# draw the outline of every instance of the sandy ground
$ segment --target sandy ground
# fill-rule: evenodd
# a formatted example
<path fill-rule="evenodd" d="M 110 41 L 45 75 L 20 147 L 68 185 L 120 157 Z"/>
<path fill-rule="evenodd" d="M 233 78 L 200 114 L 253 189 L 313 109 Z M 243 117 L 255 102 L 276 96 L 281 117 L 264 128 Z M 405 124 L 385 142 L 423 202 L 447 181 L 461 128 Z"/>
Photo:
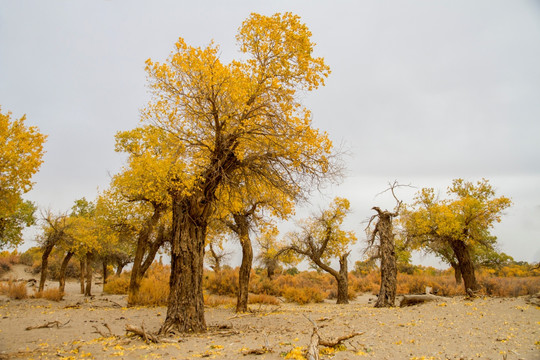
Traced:
<path fill-rule="evenodd" d="M 209 331 L 201 335 L 179 336 L 169 338 L 173 343 L 147 344 L 138 338 L 125 336 L 125 324 L 142 326 L 149 332 L 157 331 L 165 317 L 166 308 L 126 308 L 126 297 L 103 294 L 100 284 L 94 287 L 94 298 L 85 298 L 79 294 L 79 283 L 68 282 L 66 298 L 58 303 L 40 299 L 12 300 L 0 295 L 0 359 L 60 359 L 64 358 L 125 359 L 188 359 L 205 358 L 228 359 L 282 359 L 291 351 L 309 345 L 313 327 L 307 318 L 317 322 L 322 339 L 330 339 L 356 332 L 363 334 L 345 342 L 345 348 L 320 357 L 329 359 L 540 359 L 540 308 L 528 304 L 524 299 L 479 298 L 472 301 L 460 297 L 450 298 L 445 302 L 429 303 L 406 308 L 376 309 L 369 303 L 370 295 L 361 296 L 349 305 L 336 305 L 329 302 L 302 306 L 284 303 L 280 306 L 251 306 L 253 313 L 236 315 L 232 308 L 207 308 L 205 314 Z M 260 355 L 243 355 L 246 351 L 261 348 L 266 345 L 274 351 Z M 19 265 L 11 276 L 17 280 L 31 277 Z M 28 327 L 41 325 L 58 320 L 60 327 L 24 330 Z M 49 281 L 48 286 L 56 287 L 57 283 Z"/>

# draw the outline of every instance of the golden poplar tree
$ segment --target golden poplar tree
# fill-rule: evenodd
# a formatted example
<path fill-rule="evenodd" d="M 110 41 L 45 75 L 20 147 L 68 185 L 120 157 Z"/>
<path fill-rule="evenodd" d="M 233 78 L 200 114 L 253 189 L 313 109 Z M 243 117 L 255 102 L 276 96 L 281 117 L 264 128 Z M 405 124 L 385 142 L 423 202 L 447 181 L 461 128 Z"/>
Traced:
<path fill-rule="evenodd" d="M 437 252 L 444 251 L 451 252 L 457 261 L 457 265 L 463 278 L 465 291 L 469 293 L 476 290 L 478 286 L 475 275 L 474 253 L 477 248 L 484 247 L 492 250 L 494 245 L 494 238 L 489 232 L 495 223 L 500 222 L 503 211 L 512 204 L 510 199 L 503 196 L 495 197 L 495 190 L 486 179 L 479 180 L 476 184 L 462 179 L 455 179 L 447 192 L 450 198 L 441 200 L 436 197 L 434 189 L 430 188 L 424 188 L 416 195 L 414 204 L 402 212 L 401 219 L 406 237 L 417 247 Z"/>
<path fill-rule="evenodd" d="M 219 190 L 225 186 L 231 187 L 242 186 L 245 179 L 275 188 L 295 200 L 334 171 L 332 145 L 326 134 L 311 127 L 311 113 L 299 101 L 299 91 L 311 91 L 322 85 L 330 70 L 321 58 L 313 56 L 314 44 L 310 41 L 311 33 L 296 15 L 286 13 L 267 16 L 252 14 L 239 28 L 237 39 L 243 59 L 224 63 L 219 59 L 219 47 L 212 43 L 205 47 L 192 47 L 180 38 L 169 58 L 163 63 L 146 60 L 149 86 L 154 98 L 143 111 L 142 120 L 146 131 L 160 130 L 159 134 L 145 150 L 157 156 L 159 151 L 165 151 L 169 161 L 163 165 L 167 175 L 167 188 L 172 200 L 171 274 L 167 316 L 160 333 L 176 330 L 183 332 L 198 332 L 206 330 L 202 285 L 203 257 L 208 222 L 219 199 Z"/>
<path fill-rule="evenodd" d="M 0 249 L 7 245 L 14 246 L 20 243 L 22 227 L 33 224 L 34 220 L 33 213 L 35 209 L 32 203 L 22 200 L 22 195 L 30 191 L 33 185 L 31 178 L 39 169 L 44 151 L 42 147 L 47 137 L 40 133 L 38 127 L 25 125 L 26 116 L 19 119 L 11 119 L 11 113 L 2 114 L 0 107 Z"/>

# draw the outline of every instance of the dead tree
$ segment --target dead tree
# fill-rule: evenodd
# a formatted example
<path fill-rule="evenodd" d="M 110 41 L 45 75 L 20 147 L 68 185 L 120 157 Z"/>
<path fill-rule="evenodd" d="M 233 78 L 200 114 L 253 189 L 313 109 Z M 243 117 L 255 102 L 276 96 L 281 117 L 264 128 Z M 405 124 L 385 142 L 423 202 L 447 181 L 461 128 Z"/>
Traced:
<path fill-rule="evenodd" d="M 377 246 L 376 256 L 380 258 L 381 266 L 381 284 L 377 302 L 374 307 L 391 307 L 395 306 L 395 301 L 397 285 L 397 269 L 395 243 L 393 228 L 393 219 L 399 216 L 399 212 L 402 202 L 396 196 L 394 191 L 399 185 L 395 180 L 386 191 L 390 190 L 397 204 L 393 212 L 386 210 L 382 210 L 378 207 L 371 208 L 378 213 L 371 217 L 366 228 L 366 232 L 368 236 L 368 249 Z M 373 229 L 371 226 L 375 221 Z M 377 239 L 379 240 L 376 246 Z"/>

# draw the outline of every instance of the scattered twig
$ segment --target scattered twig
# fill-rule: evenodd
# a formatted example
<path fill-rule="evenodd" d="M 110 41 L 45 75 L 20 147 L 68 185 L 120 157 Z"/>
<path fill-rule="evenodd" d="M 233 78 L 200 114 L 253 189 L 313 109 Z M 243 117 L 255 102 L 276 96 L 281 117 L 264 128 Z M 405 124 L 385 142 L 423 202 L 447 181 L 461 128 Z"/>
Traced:
<path fill-rule="evenodd" d="M 44 328 L 50 328 L 54 327 L 58 328 L 62 327 L 66 325 L 71 321 L 69 319 L 66 323 L 62 324 L 58 321 L 54 321 L 48 322 L 44 324 L 37 326 L 30 326 L 24 329 L 26 330 L 30 330 Z"/>

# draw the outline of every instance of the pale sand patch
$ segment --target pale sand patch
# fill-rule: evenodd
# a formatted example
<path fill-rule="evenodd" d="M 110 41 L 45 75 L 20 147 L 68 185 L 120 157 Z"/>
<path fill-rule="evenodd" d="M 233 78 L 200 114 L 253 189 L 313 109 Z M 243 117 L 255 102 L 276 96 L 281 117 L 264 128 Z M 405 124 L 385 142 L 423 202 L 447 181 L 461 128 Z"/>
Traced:
<path fill-rule="evenodd" d="M 232 308 L 207 308 L 205 314 L 210 330 L 207 334 L 172 337 L 181 341 L 174 344 L 146 344 L 138 339 L 125 337 L 125 324 L 142 325 L 149 331 L 157 331 L 166 314 L 166 308 L 126 308 L 126 297 L 103 294 L 101 285 L 94 286 L 94 298 L 88 299 L 79 294 L 79 283 L 69 280 L 65 299 L 60 302 L 50 302 L 42 299 L 10 300 L 4 296 L 0 296 L 0 358 L 24 358 L 59 359 L 63 358 L 128 359 L 195 359 L 201 357 L 220 359 L 283 359 L 283 355 L 295 347 L 308 346 L 313 327 L 304 315 L 316 321 L 324 338 L 338 337 L 356 331 L 365 333 L 345 343 L 348 349 L 321 358 L 326 359 L 410 359 L 418 358 L 433 359 L 503 359 L 503 353 L 510 359 L 540 359 L 540 333 L 540 309 L 526 303 L 524 298 L 482 298 L 471 301 L 456 297 L 442 303 L 428 303 L 408 308 L 376 309 L 368 303 L 369 295 L 362 296 L 348 305 L 336 305 L 330 302 L 302 306 L 284 303 L 281 307 L 252 305 L 250 309 L 259 310 L 254 314 L 236 317 Z M 260 348 L 267 343 L 274 349 L 272 354 L 242 356 L 242 350 Z M 25 330 L 27 326 L 36 326 L 53 321 L 68 325 L 57 328 Z M 105 322 L 117 338 L 102 338 L 94 327 L 103 333 L 108 333 Z M 57 287 L 57 282 L 48 282 L 48 287 Z M 17 276 L 25 275 L 17 269 Z M 216 329 L 225 325 L 227 329 Z"/>

